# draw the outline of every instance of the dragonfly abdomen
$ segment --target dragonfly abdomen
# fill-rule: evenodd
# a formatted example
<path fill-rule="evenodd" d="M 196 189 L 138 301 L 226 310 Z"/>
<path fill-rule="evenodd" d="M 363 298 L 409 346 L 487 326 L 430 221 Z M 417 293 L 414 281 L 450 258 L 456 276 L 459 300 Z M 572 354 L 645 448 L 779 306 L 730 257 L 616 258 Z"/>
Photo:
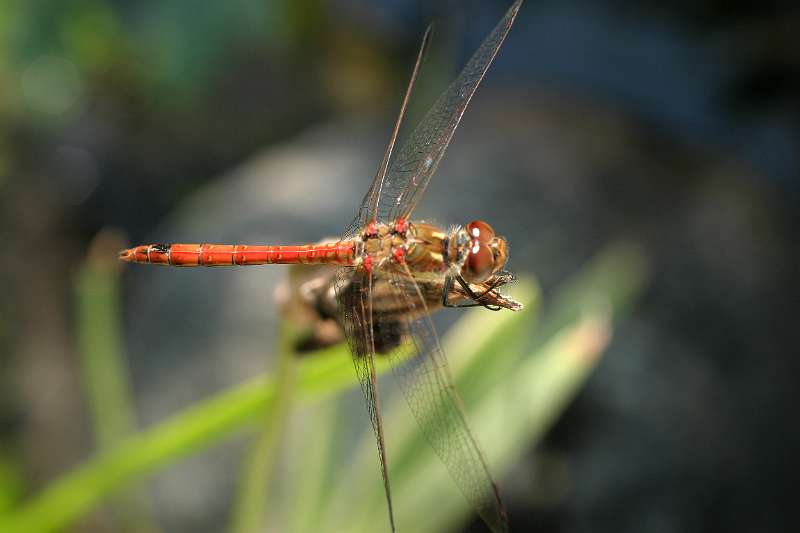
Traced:
<path fill-rule="evenodd" d="M 220 266 L 278 264 L 316 264 L 353 265 L 355 244 L 351 241 L 339 241 L 316 244 L 296 245 L 260 245 L 182 244 L 156 244 L 144 245 L 122 251 L 119 256 L 121 260 L 134 263 L 146 263 L 185 267 L 204 266 Z"/>

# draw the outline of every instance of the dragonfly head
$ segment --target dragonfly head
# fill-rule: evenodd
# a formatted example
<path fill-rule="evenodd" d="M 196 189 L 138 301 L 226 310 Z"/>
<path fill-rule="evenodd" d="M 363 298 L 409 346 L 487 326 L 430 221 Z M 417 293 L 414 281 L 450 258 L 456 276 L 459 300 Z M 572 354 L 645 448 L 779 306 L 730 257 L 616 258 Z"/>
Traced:
<path fill-rule="evenodd" d="M 475 220 L 466 225 L 465 230 L 469 238 L 466 260 L 462 269 L 462 276 L 469 283 L 481 283 L 503 268 L 507 260 L 507 244 L 505 238 L 496 236 L 494 229 L 487 222 L 480 220 Z"/>

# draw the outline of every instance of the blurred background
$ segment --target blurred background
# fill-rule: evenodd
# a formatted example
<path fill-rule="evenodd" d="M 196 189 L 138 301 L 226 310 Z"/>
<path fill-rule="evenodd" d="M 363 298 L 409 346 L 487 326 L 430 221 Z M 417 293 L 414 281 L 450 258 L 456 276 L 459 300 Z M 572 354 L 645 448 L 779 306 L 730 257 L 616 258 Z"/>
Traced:
<path fill-rule="evenodd" d="M 508 1 L 237 0 L 224 2 L 74 0 L 66 2 L 4 0 L 0 7 L 0 272 L 0 511 L 12 512 L 100 450 L 91 386 L 125 390 L 132 404 L 128 429 L 147 427 L 261 372 L 275 372 L 274 347 L 279 328 L 273 294 L 287 269 L 116 269 L 116 248 L 147 242 L 308 242 L 343 232 L 378 166 L 426 24 L 434 19 L 437 31 L 407 123 L 415 124 L 507 9 Z M 792 460 L 800 446 L 796 411 L 798 364 L 797 226 L 800 177 L 800 10 L 796 3 L 591 1 L 582 3 L 526 0 L 504 45 L 468 110 L 416 216 L 446 224 L 485 218 L 511 242 L 511 270 L 540 284 L 544 313 L 559 288 L 613 243 L 623 242 L 647 263 L 647 280 L 625 314 L 614 321 L 612 341 L 585 385 L 543 436 L 527 443 L 512 467 L 498 474 L 515 531 L 585 532 L 790 531 L 799 527 L 793 492 L 799 477 Z M 142 522 L 128 531 L 225 531 L 247 438 L 240 435 L 178 460 L 145 478 L 132 509 Z M 112 276 L 113 313 L 90 314 L 80 296 L 97 276 Z M 121 514 L 94 508 L 67 526 L 70 531 L 117 531 Z M 122 370 L 86 370 L 92 335 L 121 356 Z M 348 424 L 368 426 L 356 394 Z M 468 515 L 447 530 L 485 531 Z M 380 491 L 377 464 L 372 464 L 371 488 Z M 460 313 L 451 311 L 440 324 L 442 332 Z"/>

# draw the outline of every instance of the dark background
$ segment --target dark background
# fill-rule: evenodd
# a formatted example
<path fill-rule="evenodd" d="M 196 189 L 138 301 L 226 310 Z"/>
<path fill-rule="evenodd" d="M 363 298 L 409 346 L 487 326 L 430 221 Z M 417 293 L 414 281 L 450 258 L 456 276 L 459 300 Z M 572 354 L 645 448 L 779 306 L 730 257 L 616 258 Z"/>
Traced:
<path fill-rule="evenodd" d="M 795 405 L 798 370 L 797 221 L 800 186 L 800 8 L 795 2 L 527 2 L 487 78 L 480 88 L 419 211 L 421 216 L 452 224 L 484 217 L 510 238 L 513 270 L 537 274 L 547 294 L 606 244 L 622 239 L 638 243 L 650 259 L 653 277 L 643 299 L 618 328 L 607 358 L 522 471 L 534 480 L 503 479 L 515 531 L 592 532 L 796 531 L 794 458 L 800 445 Z M 31 493 L 84 457 L 90 445 L 75 366 L 72 296 L 73 278 L 94 237 L 103 229 L 120 228 L 133 243 L 158 241 L 305 242 L 342 232 L 377 166 L 426 22 L 438 20 L 434 44 L 410 120 L 414 122 L 501 16 L 508 2 L 245 1 L 193 3 L 86 0 L 65 2 L 4 2 L 0 7 L 0 266 L 4 296 L 0 304 L 0 447 L 19 463 Z M 268 302 L 281 273 L 244 273 L 233 289 L 223 291 L 209 273 L 154 273 L 137 270 L 124 275 L 125 326 L 133 382 L 145 424 L 248 375 L 261 364 L 257 334 L 275 316 L 234 310 L 255 301 Z M 156 496 L 168 531 L 213 529 L 215 508 L 198 517 L 203 500 L 171 504 L 169 482 L 163 480 Z M 234 309 L 208 323 L 203 292 L 181 303 L 171 298 L 184 284 L 199 283 Z M 567 466 L 567 488 L 547 490 L 551 460 Z M 234 335 L 246 342 L 219 356 L 220 334 Z M 188 339 L 201 346 L 191 357 L 173 355 Z M 181 320 L 162 324 L 171 308 Z"/>

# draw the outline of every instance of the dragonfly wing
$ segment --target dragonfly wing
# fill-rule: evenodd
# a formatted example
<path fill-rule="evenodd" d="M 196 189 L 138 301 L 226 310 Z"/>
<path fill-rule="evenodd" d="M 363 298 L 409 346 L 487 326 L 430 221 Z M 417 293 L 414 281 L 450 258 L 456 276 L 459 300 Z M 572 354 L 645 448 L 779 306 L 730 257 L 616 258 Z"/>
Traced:
<path fill-rule="evenodd" d="M 388 144 L 376 175 L 362 202 L 358 212 L 345 233 L 346 237 L 358 231 L 371 221 L 377 221 L 379 200 L 382 195 L 383 184 L 388 170 L 389 164 L 396 142 L 399 131 L 401 125 L 423 61 L 429 45 L 433 27 L 429 25 L 424 34 L 420 48 L 405 95 Z"/>
<path fill-rule="evenodd" d="M 373 319 L 372 298 L 373 274 L 361 268 L 344 267 L 338 271 L 335 286 L 344 330 L 349 343 L 355 368 L 365 400 L 372 428 L 376 438 L 381 470 L 388 507 L 390 524 L 394 533 L 395 527 L 389 479 L 377 376 L 374 363 L 375 351 L 375 332 Z"/>
<path fill-rule="evenodd" d="M 414 350 L 415 355 L 410 362 L 401 354 L 407 350 L 393 351 L 390 355 L 392 365 L 400 387 L 421 429 L 435 452 L 445 465 L 460 490 L 493 532 L 504 532 L 508 530 L 506 513 L 496 485 L 490 473 L 486 459 L 468 425 L 460 398 L 456 392 L 447 362 L 428 312 L 425 296 L 408 269 L 407 264 L 399 265 L 391 272 L 389 285 L 394 292 L 394 296 L 407 311 L 404 316 L 407 330 L 406 342 L 409 350 Z"/>
<path fill-rule="evenodd" d="M 381 187 L 377 213 L 377 220 L 390 221 L 403 217 L 407 219 L 416 206 L 430 179 L 436 170 L 469 102 L 497 53 L 513 23 L 523 0 L 517 0 L 471 58 L 458 77 L 437 100 L 404 144 L 395 158 Z"/>

